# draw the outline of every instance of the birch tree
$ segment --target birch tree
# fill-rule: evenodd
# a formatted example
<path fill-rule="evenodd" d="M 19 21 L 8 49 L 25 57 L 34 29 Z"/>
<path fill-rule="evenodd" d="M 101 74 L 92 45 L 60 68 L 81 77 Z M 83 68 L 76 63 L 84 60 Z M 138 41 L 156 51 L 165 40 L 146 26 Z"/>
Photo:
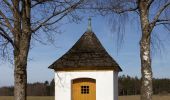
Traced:
<path fill-rule="evenodd" d="M 133 14 L 136 14 L 139 18 L 140 19 L 138 24 L 141 28 L 141 32 L 140 47 L 141 70 L 141 76 L 142 74 L 141 83 L 141 100 L 152 100 L 152 93 L 153 95 L 152 86 L 152 70 L 151 61 L 152 63 L 151 54 L 151 43 L 153 42 L 154 45 L 154 42 L 152 41 L 153 35 L 153 29 L 159 27 L 163 27 L 169 30 L 170 30 L 170 0 L 107 0 L 103 1 L 101 0 L 97 0 L 95 6 L 89 7 L 92 9 L 97 9 L 100 13 L 101 14 L 105 16 L 112 15 L 113 15 L 113 16 L 109 18 L 115 20 L 121 19 L 119 20 L 114 22 L 119 22 L 119 24 L 115 23 L 112 23 L 113 27 L 115 26 L 125 24 L 120 22 L 124 21 L 126 19 L 127 16 L 132 18 Z M 122 33 L 119 32 L 118 34 L 119 36 L 123 36 Z M 115 15 L 119 15 L 116 17 L 114 17 L 114 14 Z M 133 20 L 137 20 L 139 19 L 135 19 Z M 121 18 L 125 18 L 125 19 L 123 19 Z M 121 27 L 120 30 L 122 30 Z"/>
<path fill-rule="evenodd" d="M 4 57 L 3 58 L 12 54 L 10 57 L 13 56 L 12 60 L 14 64 L 14 100 L 26 100 L 27 78 L 27 65 L 28 55 L 30 48 L 30 42 L 33 37 L 38 35 L 47 34 L 48 31 L 53 30 L 58 30 L 54 27 L 51 27 L 54 25 L 64 18 L 66 17 L 70 19 L 77 20 L 78 18 L 75 9 L 81 5 L 84 1 L 85 0 L 0 0 L 0 47 L 1 57 Z M 48 34 L 49 36 L 52 34 Z"/>

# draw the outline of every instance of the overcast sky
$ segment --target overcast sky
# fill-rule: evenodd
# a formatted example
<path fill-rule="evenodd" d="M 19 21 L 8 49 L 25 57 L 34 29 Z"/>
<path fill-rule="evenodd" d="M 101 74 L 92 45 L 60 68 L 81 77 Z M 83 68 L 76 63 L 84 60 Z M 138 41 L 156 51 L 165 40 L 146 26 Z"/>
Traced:
<path fill-rule="evenodd" d="M 57 34 L 55 40 L 55 46 L 53 45 L 43 45 L 37 42 L 34 42 L 31 50 L 29 54 L 29 59 L 27 71 L 28 71 L 28 83 L 39 82 L 43 82 L 47 80 L 50 81 L 54 78 L 54 71 L 50 69 L 47 67 L 51 64 L 65 53 L 68 51 L 87 29 L 87 22 L 88 24 L 87 18 L 84 18 L 81 22 L 77 24 L 73 23 L 69 24 L 63 24 L 60 28 L 61 31 L 62 29 L 62 34 Z M 108 52 L 117 62 L 121 67 L 124 70 L 118 75 L 123 75 L 123 74 L 132 76 L 136 76 L 140 77 L 140 66 L 139 45 L 140 33 L 140 29 L 137 24 L 133 23 L 133 21 L 127 24 L 124 39 L 124 43 L 122 44 L 122 48 L 117 51 L 116 40 L 114 34 L 110 31 L 110 27 L 107 23 L 106 24 L 107 20 L 101 17 L 92 17 L 92 29 Z M 154 77 L 159 78 L 170 78 L 170 72 L 169 74 L 170 68 L 170 47 L 168 47 L 168 44 L 170 44 L 170 42 L 165 39 L 170 38 L 165 35 L 166 31 L 163 31 L 161 26 L 159 29 L 154 30 L 154 34 L 155 33 L 162 37 L 161 40 L 167 42 L 164 46 L 165 49 L 162 52 L 162 54 L 158 53 L 154 53 L 152 61 L 153 75 Z M 4 62 L 0 62 L 0 86 L 8 86 L 13 85 L 14 79 L 13 74 L 13 70 L 14 70 L 13 66 L 9 64 Z"/>

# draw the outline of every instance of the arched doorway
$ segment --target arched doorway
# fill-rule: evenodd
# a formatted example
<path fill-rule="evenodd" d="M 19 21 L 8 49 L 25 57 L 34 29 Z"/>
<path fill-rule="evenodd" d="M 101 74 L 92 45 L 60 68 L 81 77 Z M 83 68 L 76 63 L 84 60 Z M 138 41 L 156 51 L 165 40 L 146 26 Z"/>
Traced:
<path fill-rule="evenodd" d="M 91 78 L 76 78 L 78 79 L 73 79 L 71 85 L 71 92 L 72 100 L 96 100 L 96 80 Z"/>

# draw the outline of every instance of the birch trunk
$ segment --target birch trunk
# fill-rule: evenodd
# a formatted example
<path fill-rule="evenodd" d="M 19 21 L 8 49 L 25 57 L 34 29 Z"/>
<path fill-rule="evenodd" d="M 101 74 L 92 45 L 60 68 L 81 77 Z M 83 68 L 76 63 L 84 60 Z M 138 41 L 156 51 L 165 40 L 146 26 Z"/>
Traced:
<path fill-rule="evenodd" d="M 150 50 L 150 43 L 149 41 L 151 40 L 148 40 L 144 38 L 143 38 L 140 43 L 140 49 L 141 65 L 141 72 L 142 76 L 141 83 L 141 100 L 152 100 L 152 72 L 151 65 Z M 145 37 L 144 35 L 143 37 Z"/>
<path fill-rule="evenodd" d="M 142 74 L 141 83 L 141 100 L 152 100 L 152 76 L 151 61 L 150 48 L 151 38 L 151 34 L 152 28 L 151 28 L 149 23 L 148 14 L 149 10 L 147 4 L 148 6 L 148 1 L 146 0 L 141 0 L 139 3 L 139 9 L 141 25 L 142 35 L 142 37 L 140 41 L 140 50 L 141 66 L 141 76 Z"/>

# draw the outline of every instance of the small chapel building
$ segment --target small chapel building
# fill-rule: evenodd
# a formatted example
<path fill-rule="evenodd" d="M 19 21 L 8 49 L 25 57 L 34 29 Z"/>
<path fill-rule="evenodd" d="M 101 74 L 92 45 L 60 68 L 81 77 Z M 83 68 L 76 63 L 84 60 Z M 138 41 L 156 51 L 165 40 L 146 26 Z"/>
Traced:
<path fill-rule="evenodd" d="M 118 73 L 122 70 L 115 60 L 109 55 L 96 36 L 91 27 L 91 20 L 90 18 L 88 24 L 88 28 L 87 30 L 68 52 L 67 52 L 61 57 L 57 60 L 51 65 L 48 67 L 55 70 L 55 100 L 118 100 Z"/>

